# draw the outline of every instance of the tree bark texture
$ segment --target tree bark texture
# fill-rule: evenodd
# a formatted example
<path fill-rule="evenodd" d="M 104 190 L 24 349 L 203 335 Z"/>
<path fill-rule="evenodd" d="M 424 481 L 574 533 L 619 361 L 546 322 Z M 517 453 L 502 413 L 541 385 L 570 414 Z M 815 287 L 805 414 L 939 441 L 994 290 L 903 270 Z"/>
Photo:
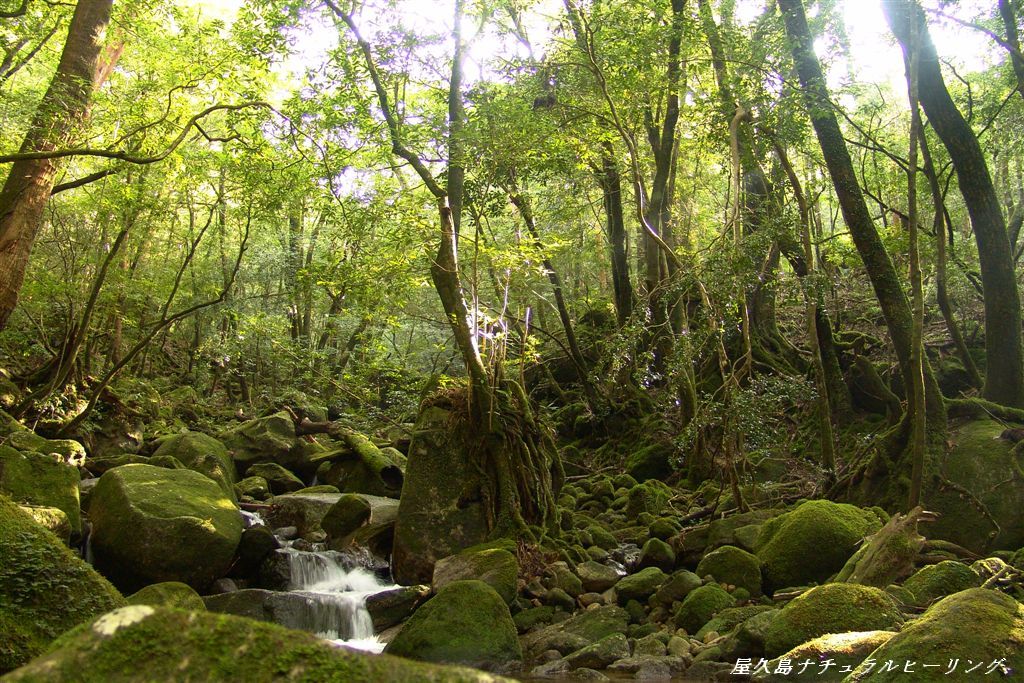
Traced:
<path fill-rule="evenodd" d="M 112 0 L 79 0 L 72 18 L 68 34 L 57 69 L 45 94 L 38 107 L 20 149 L 21 153 L 54 151 L 68 144 L 87 117 L 92 93 L 106 70 L 99 69 L 104 33 L 110 19 Z M 58 159 L 34 159 L 15 161 L 0 193 L 0 330 L 4 329 L 18 299 L 31 251 L 60 163 Z"/>

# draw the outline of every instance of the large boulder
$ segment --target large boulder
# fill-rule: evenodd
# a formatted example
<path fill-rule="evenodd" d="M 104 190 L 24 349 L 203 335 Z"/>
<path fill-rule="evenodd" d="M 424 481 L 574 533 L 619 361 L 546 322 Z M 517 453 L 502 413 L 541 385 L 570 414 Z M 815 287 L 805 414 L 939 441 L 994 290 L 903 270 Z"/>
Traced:
<path fill-rule="evenodd" d="M 507 550 L 496 548 L 473 549 L 471 548 L 438 561 L 434 568 L 432 586 L 435 591 L 439 591 L 448 585 L 461 580 L 476 579 L 489 584 L 508 605 L 515 599 L 519 567 L 515 556 Z"/>
<path fill-rule="evenodd" d="M 916 682 L 977 680 L 991 662 L 1002 662 L 1002 669 L 996 669 L 999 675 L 1024 671 L 1024 605 L 1002 593 L 981 588 L 972 588 L 944 598 L 872 653 L 870 657 L 876 665 L 869 671 L 864 663 L 846 680 L 879 683 L 909 680 L 901 668 L 884 672 L 878 663 L 890 660 L 898 662 L 938 663 L 942 666 L 928 669 L 917 666 L 911 679 Z M 949 662 L 958 661 L 958 669 L 951 675 L 945 675 Z M 969 662 L 984 664 L 972 673 L 965 672 Z"/>
<path fill-rule="evenodd" d="M 146 683 L 156 680 L 267 683 L 322 681 L 393 681 L 397 683 L 495 683 L 505 680 L 470 669 L 423 664 L 385 655 L 373 656 L 334 647 L 310 634 L 267 623 L 226 615 L 139 605 L 120 608 L 64 635 L 47 654 L 11 674 L 4 683 L 59 681 Z"/>
<path fill-rule="evenodd" d="M 226 448 L 221 442 L 211 436 L 199 432 L 187 431 L 165 438 L 153 454 L 154 457 L 167 456 L 175 458 L 187 468 L 205 475 L 217 483 L 229 497 L 234 498 L 235 492 L 233 487 L 237 480 L 236 469 Z"/>
<path fill-rule="evenodd" d="M 629 575 L 619 580 L 615 586 L 615 590 L 619 604 L 624 604 L 630 600 L 645 601 L 652 595 L 664 584 L 668 577 L 662 570 L 656 567 L 647 567 L 634 574 Z"/>
<path fill-rule="evenodd" d="M 73 539 L 81 534 L 81 520 L 79 496 L 80 475 L 77 467 L 67 464 L 62 457 L 32 452 L 23 452 L 0 444 L 0 490 L 18 502 L 61 509 L 67 517 Z"/>
<path fill-rule="evenodd" d="M 97 567 L 124 590 L 135 590 L 149 583 L 165 581 L 181 581 L 201 591 L 229 570 L 242 533 L 242 520 L 238 508 L 216 483 L 205 476 L 190 470 L 170 470 L 143 464 L 134 464 L 113 469 L 103 475 L 91 495 L 89 512 L 93 524 L 92 547 Z"/>
<path fill-rule="evenodd" d="M 124 599 L 111 584 L 62 544 L 58 538 L 37 523 L 24 511 L 6 496 L 0 495 L 0 674 L 15 668 L 41 653 L 52 640 L 77 624 L 124 604 Z"/>
<path fill-rule="evenodd" d="M 736 602 L 735 598 L 716 584 L 712 583 L 697 588 L 689 592 L 681 603 L 674 616 L 675 624 L 691 634 L 695 634 L 720 611 L 734 606 Z"/>
<path fill-rule="evenodd" d="M 728 545 L 719 547 L 706 555 L 697 566 L 696 573 L 699 577 L 712 576 L 717 582 L 745 588 L 752 596 L 760 596 L 762 584 L 761 569 L 761 561 L 754 555 L 740 548 Z"/>
<path fill-rule="evenodd" d="M 392 560 L 395 580 L 402 584 L 430 583 L 436 560 L 485 541 L 488 533 L 488 522 L 483 504 L 477 496 L 466 497 L 466 486 L 477 474 L 476 465 L 470 461 L 471 449 L 466 447 L 480 437 L 470 430 L 456 406 L 426 405 L 419 415 L 411 445 L 396 525 Z"/>
<path fill-rule="evenodd" d="M 844 583 L 831 583 L 811 589 L 789 602 L 772 621 L 766 632 L 765 651 L 768 656 L 777 656 L 800 644 L 827 633 L 838 633 L 858 631 L 895 630 L 902 624 L 904 619 L 893 598 L 884 591 L 873 587 Z"/>
<path fill-rule="evenodd" d="M 219 437 L 231 453 L 240 472 L 244 472 L 251 464 L 262 462 L 274 462 L 292 470 L 300 464 L 304 456 L 300 441 L 296 436 L 294 422 L 287 412 L 282 411 L 268 416 L 247 421 L 223 432 Z"/>
<path fill-rule="evenodd" d="M 926 607 L 935 600 L 981 584 L 981 577 L 973 568 L 963 563 L 950 560 L 946 560 L 933 565 L 929 565 L 922 568 L 904 582 L 903 588 L 907 589 L 914 597 L 913 605 L 920 607 Z"/>
<path fill-rule="evenodd" d="M 941 514 L 936 521 L 922 526 L 922 533 L 929 538 L 949 540 L 980 554 L 997 549 L 1013 550 L 1024 546 L 1024 515 L 1019 514 L 1024 505 L 1024 478 L 1007 474 L 1024 466 L 1024 455 L 1011 441 L 999 438 L 1006 427 L 995 420 L 967 421 L 950 437 L 955 445 L 941 456 L 940 468 L 946 478 L 958 486 L 940 486 L 926 493 L 928 508 Z M 964 489 L 974 496 L 964 495 Z M 999 524 L 998 530 L 992 520 Z"/>
<path fill-rule="evenodd" d="M 662 444 L 651 444 L 634 452 L 626 458 L 625 465 L 626 472 L 638 482 L 642 482 L 652 479 L 660 480 L 667 478 L 673 470 L 670 460 L 672 450 Z"/>
<path fill-rule="evenodd" d="M 386 653 L 427 661 L 461 663 L 484 668 L 497 668 L 522 659 L 522 653 L 515 626 L 505 602 L 489 585 L 481 581 L 469 580 L 450 583 L 415 611 L 395 638 L 385 648 Z"/>
<path fill-rule="evenodd" d="M 812 582 L 822 583 L 841 569 L 864 537 L 879 529 L 882 523 L 877 512 L 846 504 L 839 504 L 824 500 L 813 500 L 802 503 L 793 510 L 770 520 L 763 525 L 759 534 L 757 555 L 761 561 L 765 591 L 773 591 L 779 588 L 805 585 Z"/>

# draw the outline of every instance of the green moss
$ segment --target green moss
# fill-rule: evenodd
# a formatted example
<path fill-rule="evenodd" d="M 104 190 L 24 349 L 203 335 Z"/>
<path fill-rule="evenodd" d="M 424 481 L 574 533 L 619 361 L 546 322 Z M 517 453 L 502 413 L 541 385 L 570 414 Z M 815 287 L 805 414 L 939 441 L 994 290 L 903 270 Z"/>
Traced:
<path fill-rule="evenodd" d="M 643 512 L 647 512 L 653 515 L 659 515 L 663 513 L 666 505 L 672 494 L 671 489 L 661 481 L 649 480 L 630 489 L 627 498 L 625 513 L 627 518 L 635 519 Z"/>
<path fill-rule="evenodd" d="M 118 467 L 103 475 L 90 497 L 90 514 L 93 524 L 92 546 L 97 566 L 118 585 L 132 591 L 152 582 L 181 581 L 201 590 L 228 571 L 242 532 L 241 517 L 236 506 L 212 480 L 191 470 L 170 470 L 140 464 Z"/>
<path fill-rule="evenodd" d="M 1007 668 L 1016 673 L 1024 671 L 1024 606 L 1005 594 L 987 589 L 972 588 L 944 598 L 870 655 L 877 663 L 888 660 L 946 664 L 953 660 L 959 660 L 961 666 L 955 674 L 944 675 L 945 665 L 927 670 L 918 668 L 912 678 L 916 682 L 978 680 L 979 670 L 969 675 L 964 670 L 967 661 L 987 663 L 1003 659 Z M 856 669 L 849 681 L 869 680 L 875 683 L 907 680 L 907 675 L 899 669 L 892 672 L 883 672 L 876 667 L 870 674 Z"/>
<path fill-rule="evenodd" d="M 626 473 L 638 482 L 642 482 L 652 479 L 666 479 L 672 472 L 672 467 L 670 461 L 671 450 L 660 444 L 653 444 L 636 451 L 626 458 L 625 465 Z"/>
<path fill-rule="evenodd" d="M 154 457 L 169 456 L 175 458 L 187 468 L 200 473 L 215 481 L 230 498 L 235 496 L 233 487 L 237 480 L 235 466 L 225 446 L 215 438 L 199 432 L 187 431 L 166 438 L 153 454 Z"/>
<path fill-rule="evenodd" d="M 273 494 L 279 495 L 298 491 L 306 486 L 304 482 L 289 470 L 276 463 L 256 463 L 246 470 L 246 477 L 261 477 L 267 481 Z"/>
<path fill-rule="evenodd" d="M 811 582 L 823 582 L 843 567 L 862 539 L 880 528 L 882 522 L 873 511 L 846 504 L 839 504 L 823 500 L 806 501 L 793 510 L 764 523 L 758 538 L 758 549 L 756 554 L 761 560 L 765 591 L 772 591 L 784 587 L 804 585 Z"/>
<path fill-rule="evenodd" d="M 615 586 L 615 590 L 619 604 L 624 604 L 630 600 L 638 600 L 645 601 L 659 589 L 666 581 L 668 577 L 659 567 L 648 567 L 640 571 L 622 578 Z"/>
<path fill-rule="evenodd" d="M 506 604 L 494 589 L 482 581 L 455 581 L 439 590 L 437 594 L 416 610 L 396 637 L 385 648 L 386 653 L 427 661 L 461 663 L 484 667 L 495 667 L 522 660 L 522 652 L 517 635 L 517 631 Z"/>
<path fill-rule="evenodd" d="M 493 588 L 508 605 L 515 597 L 519 568 L 515 555 L 505 549 L 493 548 L 479 550 L 471 549 L 440 560 L 435 565 L 433 579 L 433 588 L 438 591 L 445 586 L 460 580 L 476 579 L 484 582 Z"/>
<path fill-rule="evenodd" d="M 788 660 L 790 665 L 809 660 L 815 665 L 805 668 L 801 674 L 801 666 L 795 666 L 789 674 L 763 677 L 755 680 L 782 681 L 791 680 L 838 681 L 846 677 L 848 672 L 860 664 L 874 651 L 893 637 L 896 633 L 889 631 L 866 631 L 828 634 L 813 639 L 796 647 L 769 663 L 768 670 L 774 672 L 782 660 Z M 823 672 L 820 663 L 830 659 L 835 664 Z"/>
<path fill-rule="evenodd" d="M 265 683 L 283 681 L 337 683 L 372 681 L 465 683 L 504 680 L 468 669 L 421 664 L 394 657 L 364 655 L 333 647 L 310 634 L 239 617 L 203 612 L 190 612 L 162 607 L 130 606 L 75 629 L 55 642 L 48 654 L 9 676 L 5 683 L 57 680 L 85 683 L 146 683 L 156 680 Z"/>
<path fill-rule="evenodd" d="M 124 604 L 124 599 L 109 583 L 62 544 L 58 538 L 37 523 L 6 496 L 0 495 L 0 615 L 0 673 L 13 669 L 39 654 L 51 640 L 80 622 Z"/>
<path fill-rule="evenodd" d="M 966 422 L 950 437 L 956 445 L 942 456 L 941 465 L 944 476 L 958 487 L 940 487 L 926 494 L 929 509 L 940 513 L 940 518 L 921 528 L 926 537 L 949 540 L 980 554 L 993 549 L 1015 549 L 1024 545 L 1024 515 L 1019 514 L 1024 505 L 1024 479 L 1012 473 L 1024 467 L 1024 455 L 1015 450 L 1012 443 L 999 437 L 1005 427 L 997 421 L 985 419 Z M 982 510 L 999 523 L 998 531 Z M 977 500 L 963 494 L 961 488 L 970 492 Z"/>
<path fill-rule="evenodd" d="M 674 550 L 665 542 L 656 538 L 650 538 L 643 544 L 641 553 L 640 566 L 645 567 L 656 567 L 669 572 L 674 568 L 676 559 Z"/>
<path fill-rule="evenodd" d="M 709 632 L 714 631 L 723 635 L 733 631 L 736 627 L 757 615 L 768 611 L 777 612 L 771 605 L 749 605 L 747 606 L 726 608 L 721 610 L 694 634 L 696 638 L 701 639 Z"/>
<path fill-rule="evenodd" d="M 904 582 L 903 587 L 913 595 L 914 600 L 911 604 L 921 607 L 926 606 L 937 599 L 970 588 L 980 585 L 981 578 L 971 567 L 959 562 L 947 560 L 934 565 L 925 566 Z"/>
<path fill-rule="evenodd" d="M 140 605 L 161 606 L 196 611 L 205 611 L 206 607 L 200 595 L 188 585 L 180 582 L 163 582 L 147 586 L 127 598 L 127 603 L 131 605 Z"/>
<path fill-rule="evenodd" d="M 855 584 L 831 583 L 807 591 L 791 601 L 781 610 L 766 632 L 765 652 L 770 656 L 777 656 L 800 644 L 827 633 L 839 633 L 855 631 L 890 630 L 897 628 L 903 623 L 903 617 L 892 597 L 880 589 Z"/>
<path fill-rule="evenodd" d="M 761 561 L 753 554 L 734 546 L 723 546 L 707 554 L 697 566 L 696 573 L 699 577 L 712 576 L 717 582 L 744 588 L 752 595 L 757 596 L 761 595 Z"/>
<path fill-rule="evenodd" d="M 261 477 L 246 477 L 234 485 L 235 494 L 239 497 L 248 497 L 260 501 L 265 500 L 271 496 L 268 482 Z"/>
<path fill-rule="evenodd" d="M 14 501 L 31 504 L 57 508 L 65 512 L 74 538 L 81 534 L 81 518 L 79 498 L 79 474 L 78 469 L 53 456 L 30 452 L 22 452 L 0 444 L 0 492 L 7 493 Z"/>
<path fill-rule="evenodd" d="M 728 593 L 716 584 L 708 584 L 695 589 L 688 593 L 674 616 L 675 624 L 691 634 L 695 634 L 720 611 L 735 605 L 735 599 Z"/>

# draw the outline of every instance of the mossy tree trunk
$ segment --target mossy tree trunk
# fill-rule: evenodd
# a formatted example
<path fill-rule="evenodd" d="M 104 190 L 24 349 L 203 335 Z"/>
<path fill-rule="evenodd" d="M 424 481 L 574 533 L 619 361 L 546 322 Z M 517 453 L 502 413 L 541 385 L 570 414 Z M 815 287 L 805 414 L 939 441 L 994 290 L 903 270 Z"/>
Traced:
<path fill-rule="evenodd" d="M 914 384 L 913 314 L 895 268 L 870 216 L 851 158 L 830 101 L 821 66 L 813 49 L 813 41 L 801 0 L 779 0 L 794 61 L 803 90 L 805 105 L 817 137 L 839 201 L 842 214 L 863 262 L 881 308 L 896 354 L 905 388 Z M 924 385 L 926 426 L 929 438 L 937 442 L 945 433 L 946 417 L 943 399 L 927 359 L 921 358 L 921 371 Z M 905 418 L 893 436 L 892 449 L 896 454 L 903 453 L 910 440 L 910 424 Z M 905 468 L 896 459 L 887 475 L 899 475 Z M 911 395 L 905 417 L 920 409 Z M 926 466 L 926 474 L 934 471 L 930 461 Z"/>
<path fill-rule="evenodd" d="M 920 36 L 920 101 L 932 126 L 949 153 L 970 218 L 978 248 L 984 298 L 985 317 L 986 375 L 983 393 L 986 399 L 1016 407 L 1024 407 L 1024 355 L 1021 344 L 1021 314 L 1019 293 L 1015 276 L 1013 256 L 1000 203 L 982 150 L 976 135 L 951 98 L 944 82 L 937 52 L 930 36 L 924 14 L 916 0 L 889 0 L 883 4 L 889 25 L 907 55 L 915 32 Z"/>

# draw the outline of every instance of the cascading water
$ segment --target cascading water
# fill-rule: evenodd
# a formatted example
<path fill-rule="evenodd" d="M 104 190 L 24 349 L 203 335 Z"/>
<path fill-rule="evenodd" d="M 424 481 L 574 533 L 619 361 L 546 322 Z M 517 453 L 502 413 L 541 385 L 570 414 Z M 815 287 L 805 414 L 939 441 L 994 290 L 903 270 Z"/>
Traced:
<path fill-rule="evenodd" d="M 306 622 L 302 628 L 341 645 L 361 650 L 380 653 L 385 645 L 375 637 L 371 616 L 366 607 L 366 597 L 394 586 L 383 583 L 372 571 L 356 564 L 357 560 L 350 555 L 331 551 L 300 551 L 289 547 L 277 551 L 288 556 L 291 580 L 291 592 L 306 597 L 308 609 L 303 617 Z"/>

